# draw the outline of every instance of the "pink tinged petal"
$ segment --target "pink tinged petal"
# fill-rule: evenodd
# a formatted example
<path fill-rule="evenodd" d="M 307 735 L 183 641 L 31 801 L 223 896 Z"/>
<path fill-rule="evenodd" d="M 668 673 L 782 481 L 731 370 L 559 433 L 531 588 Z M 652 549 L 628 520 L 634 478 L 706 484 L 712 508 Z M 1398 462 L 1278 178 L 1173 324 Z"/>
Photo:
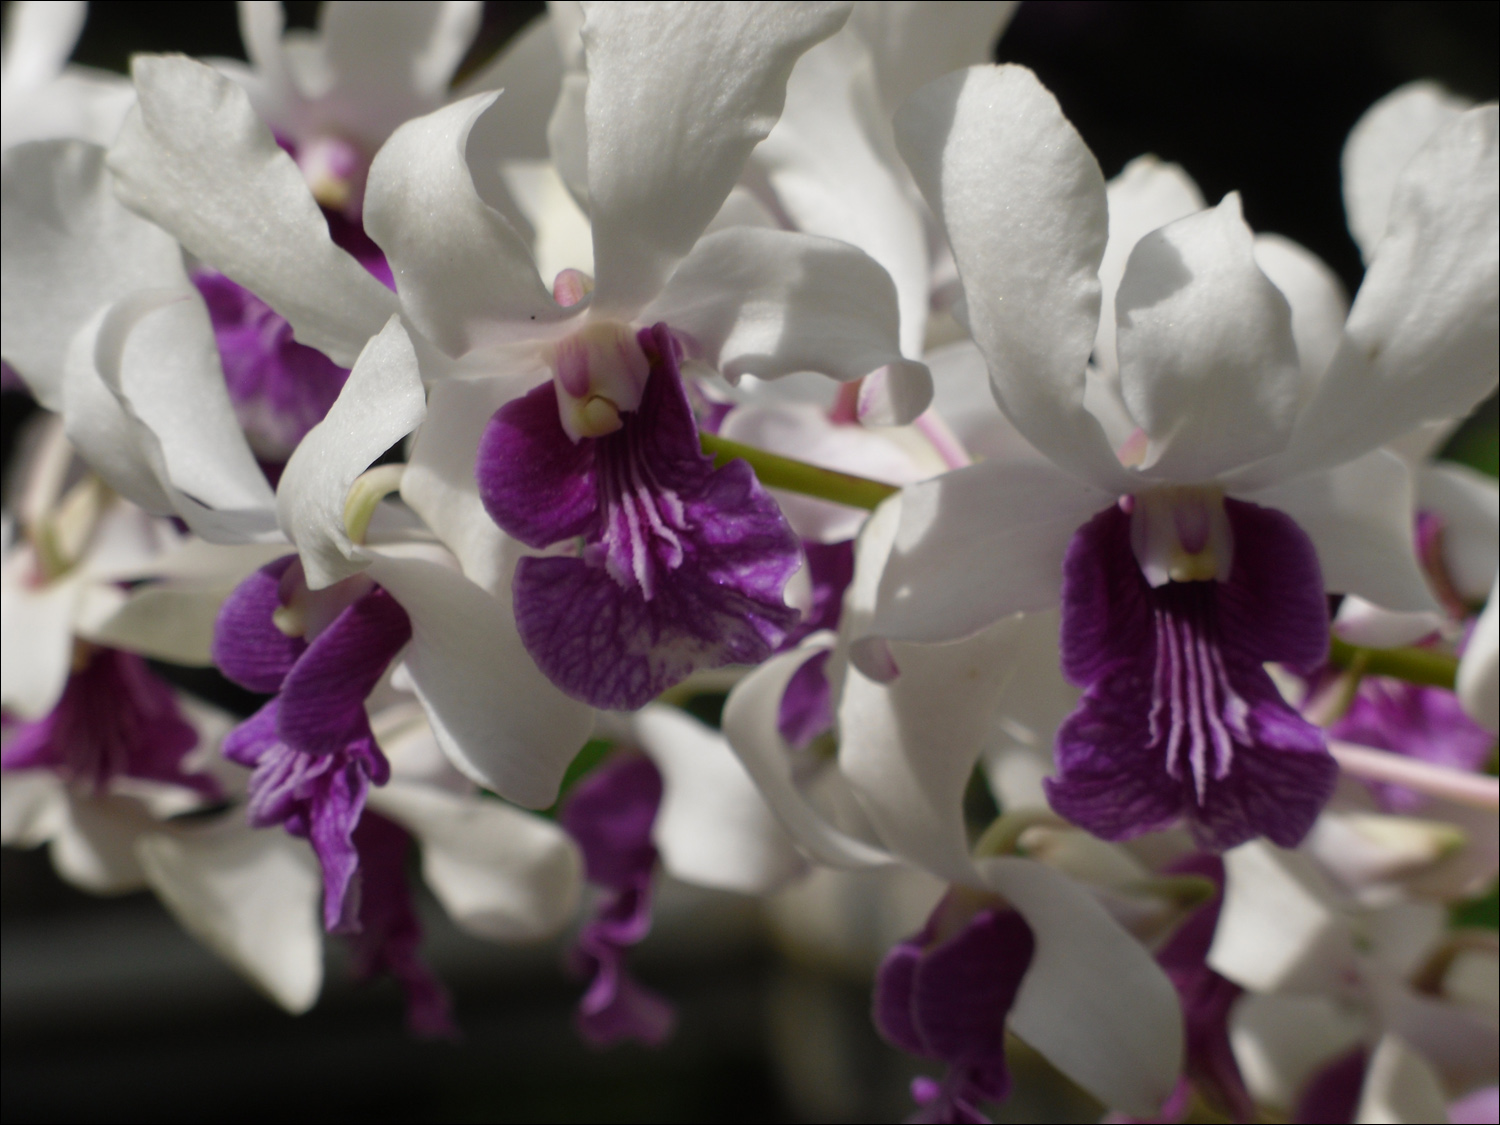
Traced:
<path fill-rule="evenodd" d="M 380 557 L 371 566 L 370 574 L 400 602 L 412 621 L 413 639 L 404 661 L 442 749 L 456 768 L 474 781 L 527 808 L 545 808 L 553 803 L 566 768 L 587 739 L 594 719 L 589 708 L 562 694 L 539 670 L 523 648 L 507 608 L 484 590 L 449 569 L 423 560 Z"/>
<path fill-rule="evenodd" d="M 692 341 L 694 352 L 733 381 L 748 373 L 767 380 L 811 369 L 845 383 L 884 368 L 893 423 L 906 423 L 926 408 L 931 396 L 931 378 L 924 364 L 903 358 L 897 333 L 898 315 L 895 289 L 887 273 L 863 251 L 831 240 L 792 232 L 740 227 L 706 236 L 682 262 L 644 316 L 649 320 L 661 320 Z"/>
<path fill-rule="evenodd" d="M 946 645 L 893 644 L 892 653 L 902 675 L 886 685 L 871 680 L 852 667 L 847 673 L 839 706 L 840 764 L 885 845 L 893 852 L 951 881 L 974 882 L 963 810 L 963 795 L 983 745 L 991 733 L 995 705 L 1014 667 L 1011 661 L 1016 620 L 996 624 L 971 639 Z"/>
<path fill-rule="evenodd" d="M 797 5 L 741 4 L 686 7 L 670 5 L 625 9 L 607 5 L 587 6 L 582 34 L 588 74 L 586 101 L 588 204 L 595 232 L 596 306 L 612 315 L 631 317 L 658 293 L 676 262 L 686 256 L 732 189 L 752 148 L 770 132 L 782 110 L 788 77 L 799 56 L 840 28 L 850 12 L 848 3 L 818 3 Z"/>
<path fill-rule="evenodd" d="M 278 692 L 287 674 L 306 649 L 307 641 L 302 637 L 289 636 L 274 624 L 273 615 L 282 605 L 281 589 L 284 575 L 297 559 L 289 555 L 267 565 L 246 578 L 225 601 L 217 619 L 213 649 L 214 662 L 227 678 L 250 691 L 266 694 Z"/>
<path fill-rule="evenodd" d="M 135 849 L 148 883 L 178 923 L 286 1010 L 296 1015 L 311 1008 L 321 988 L 323 963 L 321 927 L 318 916 L 319 876 L 316 862 L 307 844 L 281 834 L 255 832 L 231 815 L 209 825 L 176 827 L 142 836 Z"/>
<path fill-rule="evenodd" d="M 258 295 L 289 321 L 301 342 L 325 352 L 334 362 L 347 366 L 396 309 L 396 297 L 330 238 L 327 225 L 299 170 L 254 112 L 243 89 L 207 67 L 183 58 L 139 57 L 132 68 L 140 100 L 111 151 L 110 165 L 121 199 L 173 235 L 198 258 Z"/>
<path fill-rule="evenodd" d="M 412 345 L 398 317 L 393 316 L 381 332 L 364 346 L 337 401 L 324 420 L 309 433 L 287 464 L 278 489 L 277 516 L 282 528 L 299 550 L 310 588 L 317 590 L 359 572 L 368 562 L 368 551 L 352 542 L 345 525 L 345 499 L 355 480 L 384 452 L 418 426 L 425 412 L 425 394 Z"/>
<path fill-rule="evenodd" d="M 1291 310 L 1291 327 L 1305 384 L 1311 387 L 1327 368 L 1343 339 L 1343 328 L 1348 313 L 1349 301 L 1341 281 L 1321 259 L 1290 239 L 1274 234 L 1256 235 L 1254 246 L 1255 263 L 1286 299 Z"/>
<path fill-rule="evenodd" d="M 1009 66 L 974 68 L 939 79 L 914 95 L 895 117 L 897 145 L 948 237 L 964 287 L 971 330 L 986 358 L 1002 409 L 1034 446 L 1066 470 L 1105 488 L 1116 489 L 1124 474 L 1095 418 L 1084 409 L 1085 370 L 1099 324 L 1100 290 L 1098 271 L 1105 248 L 1107 222 L 1105 184 L 1096 162 L 1053 98 L 1027 69 Z"/>
<path fill-rule="evenodd" d="M 1215 209 L 1185 218 L 1147 235 L 1135 246 L 1115 300 L 1121 386 L 1125 403 L 1150 440 L 1142 470 L 1151 476 L 1186 483 L 1201 482 L 1281 450 L 1288 440 L 1302 398 L 1303 383 L 1287 300 L 1255 264 L 1253 235 L 1242 219 L 1238 196 L 1232 193 Z"/>
<path fill-rule="evenodd" d="M 878 605 L 870 632 L 896 640 L 939 642 L 968 636 L 1014 612 L 1048 609 L 1058 601 L 1064 551 L 1078 526 L 1111 497 L 1043 462 L 1003 465 L 983 463 L 903 489 L 899 531 L 880 580 Z"/>
<path fill-rule="evenodd" d="M 1198 187 L 1181 167 L 1148 155 L 1135 158 L 1107 185 L 1108 239 L 1099 270 L 1102 294 L 1100 321 L 1092 361 L 1108 379 L 1118 376 L 1115 301 L 1131 252 L 1145 235 L 1203 209 L 1204 202 Z"/>
<path fill-rule="evenodd" d="M 1343 194 L 1349 229 L 1368 264 L 1387 229 L 1395 189 L 1402 171 L 1433 135 L 1464 112 L 1472 103 L 1445 90 L 1435 82 L 1421 81 L 1404 85 L 1373 104 L 1351 130 L 1342 153 Z"/>
<path fill-rule="evenodd" d="M 101 149 L 79 142 L 55 141 L 6 151 L 3 172 L 3 219 L 0 223 L 0 281 L 6 296 L 0 308 L 0 351 L 42 405 L 53 411 L 61 410 L 64 356 L 70 341 L 102 308 L 138 289 L 178 285 L 184 280 L 180 251 L 170 236 L 125 209 L 115 200 Z"/>
<path fill-rule="evenodd" d="M 1500 727 L 1500 578 L 1496 578 L 1484 609 L 1477 621 L 1459 665 L 1456 690 L 1467 714 L 1494 734 Z"/>
<path fill-rule="evenodd" d="M 771 658 L 738 684 L 730 694 L 724 711 L 723 730 L 730 746 L 792 839 L 816 861 L 835 867 L 856 869 L 889 864 L 893 859 L 879 847 L 845 833 L 831 823 L 799 789 L 794 778 L 792 751 L 778 732 L 779 707 L 789 681 L 816 648 L 828 649 L 828 639 L 812 639 L 802 647 Z"/>
<path fill-rule="evenodd" d="M 1301 841 L 1331 793 L 1338 772 L 1321 735 L 1284 702 L 1262 665 L 1275 660 L 1307 671 L 1320 665 L 1327 652 L 1327 613 L 1316 557 L 1307 538 L 1281 513 L 1229 500 L 1224 506 L 1235 536 L 1234 566 L 1227 581 L 1173 582 L 1150 588 L 1128 548 L 1129 517 L 1117 508 L 1108 508 L 1077 533 L 1066 562 L 1062 642 L 1063 672 L 1086 691 L 1080 707 L 1058 731 L 1058 777 L 1045 785 L 1054 810 L 1105 839 L 1126 839 L 1185 819 L 1202 846 L 1219 851 L 1261 834 L 1288 848 Z"/>
<path fill-rule="evenodd" d="M 1438 609 L 1416 556 L 1411 528 L 1414 505 L 1410 472 L 1398 457 L 1378 449 L 1328 471 L 1311 473 L 1267 488 L 1238 491 L 1242 497 L 1289 514 L 1315 546 L 1326 589 L 1331 592 L 1355 594 L 1386 609 L 1402 612 L 1434 612 Z"/>
<path fill-rule="evenodd" d="M 651 704 L 634 719 L 637 738 L 661 771 L 664 783 L 662 802 L 651 833 L 667 872 L 688 883 L 750 894 L 765 894 L 782 886 L 807 870 L 807 864 L 723 736 L 675 709 Z"/>
<path fill-rule="evenodd" d="M 1407 165 L 1397 181 L 1387 227 L 1356 297 L 1346 326 L 1347 338 L 1303 413 L 1287 457 L 1292 469 L 1332 465 L 1348 460 L 1424 422 L 1464 415 L 1495 388 L 1497 365 L 1497 289 L 1500 285 L 1500 218 L 1497 214 L 1497 110 L 1483 105 L 1462 114 L 1436 132 Z"/>
<path fill-rule="evenodd" d="M 572 919 L 578 903 L 582 868 L 577 848 L 556 824 L 490 798 L 449 793 L 432 786 L 407 783 L 397 777 L 388 785 L 370 792 L 369 808 L 404 825 L 421 845 L 423 879 L 456 924 L 467 932 L 490 941 L 530 941 L 553 935 Z"/>
<path fill-rule="evenodd" d="M 986 885 L 1012 904 L 1024 918 L 1035 939 L 1035 953 L 1011 1013 L 1010 1028 L 1070 1078 L 1107 1105 L 1140 1117 L 1154 1116 L 1176 1086 L 1183 1053 L 1183 1023 L 1177 996 L 1169 979 L 1140 942 L 1115 921 L 1091 893 L 1058 872 L 1036 862 L 1015 858 L 994 858 L 975 861 Z"/>
<path fill-rule="evenodd" d="M 464 152 L 472 130 L 483 118 L 507 113 L 510 94 L 479 94 L 402 125 L 381 150 L 372 167 L 363 212 L 366 229 L 386 253 L 407 315 L 415 327 L 451 356 L 461 356 L 483 342 L 536 334 L 539 327 L 571 316 L 557 305 L 536 272 L 528 248 L 507 219 L 480 196 Z"/>

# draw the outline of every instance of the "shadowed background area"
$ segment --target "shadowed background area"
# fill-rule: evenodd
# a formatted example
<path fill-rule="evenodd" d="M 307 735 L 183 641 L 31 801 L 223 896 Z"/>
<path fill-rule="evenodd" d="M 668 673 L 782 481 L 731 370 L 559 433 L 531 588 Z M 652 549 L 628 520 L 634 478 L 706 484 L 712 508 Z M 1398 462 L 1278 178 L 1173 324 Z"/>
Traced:
<path fill-rule="evenodd" d="M 459 934 L 432 903 L 423 903 L 431 963 L 451 988 L 464 1038 L 459 1044 L 412 1042 L 402 1030 L 400 994 L 394 985 L 354 986 L 339 943 L 329 941 L 328 985 L 316 1010 L 296 1020 L 283 1014 L 183 934 L 148 895 L 93 899 L 60 884 L 42 853 L 3 852 L 3 1064 L 0 1094 L 7 1119 L 142 1121 L 797 1121 L 899 1120 L 911 1111 L 905 1088 L 918 1066 L 883 1045 L 868 1022 L 870 938 L 881 928 L 852 909 L 839 916 L 856 941 L 820 940 L 812 895 L 794 896 L 769 911 L 748 900 L 665 886 L 656 930 L 632 958 L 642 979 L 681 1006 L 678 1033 L 666 1049 L 589 1050 L 571 1031 L 571 1010 L 581 987 L 560 968 L 564 939 L 535 948 L 496 947 Z M 1057 95 L 1110 176 L 1143 151 L 1184 164 L 1212 203 L 1238 189 L 1253 227 L 1289 235 L 1325 258 L 1353 291 L 1361 275 L 1358 255 L 1344 228 L 1338 154 L 1349 128 L 1372 101 L 1410 79 L 1435 78 L 1472 99 L 1496 96 L 1497 3 L 1025 2 L 999 46 L 998 59 L 1030 65 Z M 243 57 L 233 4 L 114 3 L 94 6 L 74 59 L 121 72 L 138 50 Z M 1018 1044 L 1011 1055 L 1018 1086 L 999 1121 L 1097 1121 L 1099 1109 Z M 1450 443 L 1449 455 L 1496 473 L 1496 401 L 1492 397 Z M 490 3 L 467 67 L 483 61 L 541 9 L 540 3 Z M 24 395 L 5 394 L 3 425 L 7 470 L 17 428 L 32 409 Z M 247 703 L 212 676 L 177 681 L 243 713 Z M 291 3 L 288 22 L 310 27 L 317 4 Z"/>

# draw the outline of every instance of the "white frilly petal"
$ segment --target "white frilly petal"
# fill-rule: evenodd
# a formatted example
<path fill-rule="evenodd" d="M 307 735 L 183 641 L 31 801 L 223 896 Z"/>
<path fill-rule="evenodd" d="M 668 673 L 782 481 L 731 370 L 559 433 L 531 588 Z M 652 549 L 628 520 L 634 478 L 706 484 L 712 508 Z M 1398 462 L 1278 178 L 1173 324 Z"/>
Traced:
<path fill-rule="evenodd" d="M 607 315 L 630 318 L 658 293 L 675 263 L 687 255 L 734 185 L 753 147 L 769 133 L 782 110 L 788 76 L 800 55 L 841 28 L 849 13 L 848 3 L 739 3 L 727 4 L 586 5 L 582 35 L 588 70 L 586 96 L 588 204 L 595 231 L 596 307 Z"/>
<path fill-rule="evenodd" d="M 1415 554 L 1413 530 L 1414 498 L 1410 472 L 1399 458 L 1380 449 L 1328 471 L 1308 474 L 1266 489 L 1242 493 L 1244 498 L 1289 514 L 1314 543 L 1327 591 L 1357 595 L 1383 608 L 1400 612 L 1434 612 L 1437 608 Z"/>
<path fill-rule="evenodd" d="M 1484 598 L 1500 560 L 1500 493 L 1495 478 L 1462 465 L 1450 463 L 1434 463 L 1416 467 L 1417 507 L 1442 517 L 1441 552 L 1443 563 L 1456 590 L 1463 598 L 1475 601 Z"/>
<path fill-rule="evenodd" d="M 969 327 L 987 358 L 1002 409 L 1040 451 L 1073 474 L 1119 492 L 1124 474 L 1095 418 L 1084 409 L 1085 370 L 1099 321 L 1100 295 L 1099 269 L 1106 243 L 1107 213 L 1104 179 L 1093 157 L 1047 90 L 1025 67 L 974 67 L 932 82 L 907 101 L 895 118 L 897 145 L 947 234 L 964 287 Z"/>
<path fill-rule="evenodd" d="M 344 519 L 346 496 L 357 478 L 385 451 L 418 426 L 425 414 L 425 396 L 415 353 L 399 318 L 393 315 L 379 335 L 371 339 L 359 356 L 342 391 L 325 418 L 306 435 L 286 465 L 277 494 L 277 516 L 284 531 L 299 550 L 310 589 L 320 589 L 360 571 L 367 564 L 370 554 L 350 540 Z"/>
<path fill-rule="evenodd" d="M 565 771 L 587 739 L 593 723 L 593 709 L 565 695 L 543 676 L 523 647 L 507 605 L 456 572 L 427 560 L 375 557 L 367 572 L 399 602 L 410 618 L 414 636 L 403 658 L 415 691 L 426 710 L 438 743 L 455 767 L 472 780 L 527 808 L 546 808 L 554 802 Z"/>
<path fill-rule="evenodd" d="M 723 736 L 684 713 L 663 705 L 650 705 L 633 718 L 634 733 L 641 746 L 651 757 L 663 775 L 664 793 L 651 835 L 667 871 L 674 877 L 696 885 L 757 895 L 772 892 L 807 871 L 807 864 Z"/>
<path fill-rule="evenodd" d="M 1347 138 L 1341 158 L 1344 200 L 1349 228 L 1366 261 L 1370 261 L 1386 229 L 1396 183 L 1403 169 L 1434 133 L 1460 115 L 1471 104 L 1430 81 L 1418 81 L 1403 86 L 1375 102 L 1357 122 Z"/>
<path fill-rule="evenodd" d="M 1254 254 L 1256 264 L 1287 300 L 1291 310 L 1292 330 L 1304 379 L 1309 386 L 1324 373 L 1341 343 L 1349 302 L 1341 282 L 1322 260 L 1292 240 L 1276 234 L 1260 234 L 1255 237 Z"/>
<path fill-rule="evenodd" d="M 285 1009 L 297 1015 L 311 1008 L 322 984 L 321 875 L 310 845 L 283 832 L 249 829 L 233 811 L 211 826 L 178 827 L 142 836 L 135 851 L 153 890 L 180 924 Z"/>
<path fill-rule="evenodd" d="M 195 256 L 263 299 L 291 323 L 297 338 L 346 367 L 396 310 L 397 299 L 350 255 L 333 243 L 322 214 L 296 165 L 253 111 L 244 90 L 225 76 L 186 58 L 137 56 L 132 69 L 140 99 L 109 156 L 121 200 L 172 234 Z"/>
<path fill-rule="evenodd" d="M 1253 234 L 1243 220 L 1238 195 L 1230 194 L 1217 208 L 1192 215 L 1148 234 L 1135 245 L 1116 296 L 1117 338 L 1121 389 L 1127 408 L 1150 440 L 1142 468 L 1148 475 L 1183 483 L 1201 482 L 1281 450 L 1288 441 L 1305 389 L 1287 300 L 1256 265 Z"/>
<path fill-rule="evenodd" d="M 571 919 L 578 902 L 582 879 L 582 861 L 575 844 L 557 824 L 489 798 L 454 794 L 435 787 L 393 780 L 388 786 L 371 790 L 368 807 L 404 825 L 421 843 L 423 878 L 450 916 L 463 930 L 493 941 L 534 941 L 557 932 Z"/>

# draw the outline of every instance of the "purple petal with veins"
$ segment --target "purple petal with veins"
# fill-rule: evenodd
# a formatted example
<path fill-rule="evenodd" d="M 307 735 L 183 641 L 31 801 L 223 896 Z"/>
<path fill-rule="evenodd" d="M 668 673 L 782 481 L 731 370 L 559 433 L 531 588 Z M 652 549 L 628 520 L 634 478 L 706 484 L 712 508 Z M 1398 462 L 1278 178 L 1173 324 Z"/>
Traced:
<path fill-rule="evenodd" d="M 254 827 L 282 826 L 290 833 L 310 840 L 324 872 L 324 925 L 331 931 L 347 931 L 357 923 L 358 895 L 350 890 L 359 862 L 354 839 L 370 784 L 385 784 L 390 768 L 370 729 L 364 701 L 411 635 L 409 618 L 389 594 L 376 586 L 349 605 L 309 643 L 281 636 L 271 616 L 287 597 L 286 587 L 293 563 L 284 558 L 257 572 L 237 589 L 219 618 L 215 641 L 215 656 L 249 686 L 269 684 L 272 673 L 296 653 L 278 686 L 281 692 L 225 739 L 225 756 L 253 770 L 249 788 L 249 817 Z"/>
<path fill-rule="evenodd" d="M 559 821 L 581 848 L 587 880 L 607 889 L 594 917 L 584 925 L 568 959 L 575 971 L 590 978 L 590 984 L 578 1007 L 576 1023 L 582 1037 L 600 1046 L 628 1039 L 656 1046 L 669 1036 L 676 1020 L 671 1004 L 633 979 L 625 966 L 626 948 L 644 939 L 651 926 L 651 890 L 658 855 L 651 834 L 663 792 L 662 777 L 653 762 L 642 754 L 627 754 L 604 763 L 575 786 L 559 813 Z"/>
<path fill-rule="evenodd" d="M 1075 534 L 1065 557 L 1061 646 L 1064 674 L 1086 690 L 1078 709 L 1063 723 L 1056 740 L 1057 777 L 1045 784 L 1054 810 L 1104 839 L 1126 839 L 1185 819 L 1202 847 L 1221 851 L 1260 834 L 1287 848 L 1301 841 L 1332 792 L 1338 771 L 1321 733 L 1285 703 L 1262 665 L 1273 660 L 1303 671 L 1317 667 L 1326 656 L 1328 637 L 1326 602 L 1314 547 L 1298 526 L 1281 512 L 1227 499 L 1223 504 L 1235 537 L 1232 568 L 1227 581 L 1172 581 L 1153 589 L 1147 582 L 1132 550 L 1130 517 L 1116 505 L 1104 510 Z"/>
<path fill-rule="evenodd" d="M 486 509 L 501 528 L 531 547 L 544 548 L 569 539 L 583 540 L 579 556 L 525 557 L 517 567 L 513 587 L 515 614 L 522 641 L 545 674 L 566 692 L 599 708 L 636 709 L 697 669 L 760 662 L 780 644 L 798 616 L 783 600 L 782 589 L 798 564 L 797 542 L 776 505 L 742 461 L 716 469 L 702 452 L 678 368 L 677 344 L 663 324 L 637 335 L 652 367 L 638 409 L 621 413 L 622 427 L 602 437 L 572 441 L 561 426 L 554 384 L 547 384 L 496 411 L 481 442 L 475 474 Z"/>
<path fill-rule="evenodd" d="M 1481 771 L 1489 759 L 1496 739 L 1466 714 L 1457 696 L 1451 691 L 1386 678 L 1366 676 L 1361 681 L 1357 693 L 1344 715 L 1328 729 L 1331 737 L 1381 749 L 1469 772 Z M 1368 782 L 1389 812 L 1413 813 L 1427 801 L 1423 795 L 1402 786 Z"/>
<path fill-rule="evenodd" d="M 966 919 L 960 918 L 966 906 L 952 893 L 939 903 L 922 932 L 892 948 L 877 973 L 872 1015 L 883 1037 L 907 1052 L 947 1063 L 950 1071 L 941 1082 L 926 1078 L 913 1081 L 912 1093 L 921 1110 L 910 1120 L 924 1122 L 970 1122 L 987 1120 L 977 1108 L 980 1101 L 1001 1101 L 1011 1089 L 1004 1048 L 1006 1020 L 1034 951 L 1034 937 L 1020 914 L 1004 906 L 979 909 Z"/>
<path fill-rule="evenodd" d="M 352 836 L 358 852 L 358 930 L 347 938 L 352 953 L 355 978 L 366 981 L 387 974 L 400 985 L 407 999 L 406 1022 L 411 1033 L 421 1038 L 457 1038 L 447 990 L 418 954 L 423 935 L 406 869 L 413 838 L 400 826 L 372 812 L 363 816 Z"/>
<path fill-rule="evenodd" d="M 46 769 L 85 789 L 103 793 L 116 778 L 136 778 L 182 786 L 214 799 L 221 795 L 217 783 L 208 776 L 183 772 L 183 759 L 199 742 L 197 730 L 183 718 L 171 687 L 150 671 L 142 657 L 114 649 L 88 646 L 83 652 L 84 665 L 71 673 L 58 703 L 43 719 L 17 724 L 0 760 L 4 770 Z"/>

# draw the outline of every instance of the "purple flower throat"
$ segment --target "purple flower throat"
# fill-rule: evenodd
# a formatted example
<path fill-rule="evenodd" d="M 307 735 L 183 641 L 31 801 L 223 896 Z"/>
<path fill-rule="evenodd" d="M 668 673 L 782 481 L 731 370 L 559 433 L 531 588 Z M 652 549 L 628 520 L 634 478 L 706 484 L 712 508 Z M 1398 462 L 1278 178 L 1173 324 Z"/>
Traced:
<path fill-rule="evenodd" d="M 501 528 L 529 547 L 542 550 L 566 543 L 568 552 L 522 559 L 513 582 L 514 610 L 522 641 L 545 674 L 567 693 L 601 708 L 636 709 L 695 670 L 733 663 L 755 664 L 771 654 L 798 618 L 783 600 L 783 586 L 800 563 L 796 537 L 747 464 L 736 461 L 716 470 L 703 452 L 679 371 L 680 345 L 663 324 L 635 333 L 621 325 L 596 322 L 556 347 L 554 379 L 497 410 L 481 439 L 475 473 L 486 510 Z"/>

